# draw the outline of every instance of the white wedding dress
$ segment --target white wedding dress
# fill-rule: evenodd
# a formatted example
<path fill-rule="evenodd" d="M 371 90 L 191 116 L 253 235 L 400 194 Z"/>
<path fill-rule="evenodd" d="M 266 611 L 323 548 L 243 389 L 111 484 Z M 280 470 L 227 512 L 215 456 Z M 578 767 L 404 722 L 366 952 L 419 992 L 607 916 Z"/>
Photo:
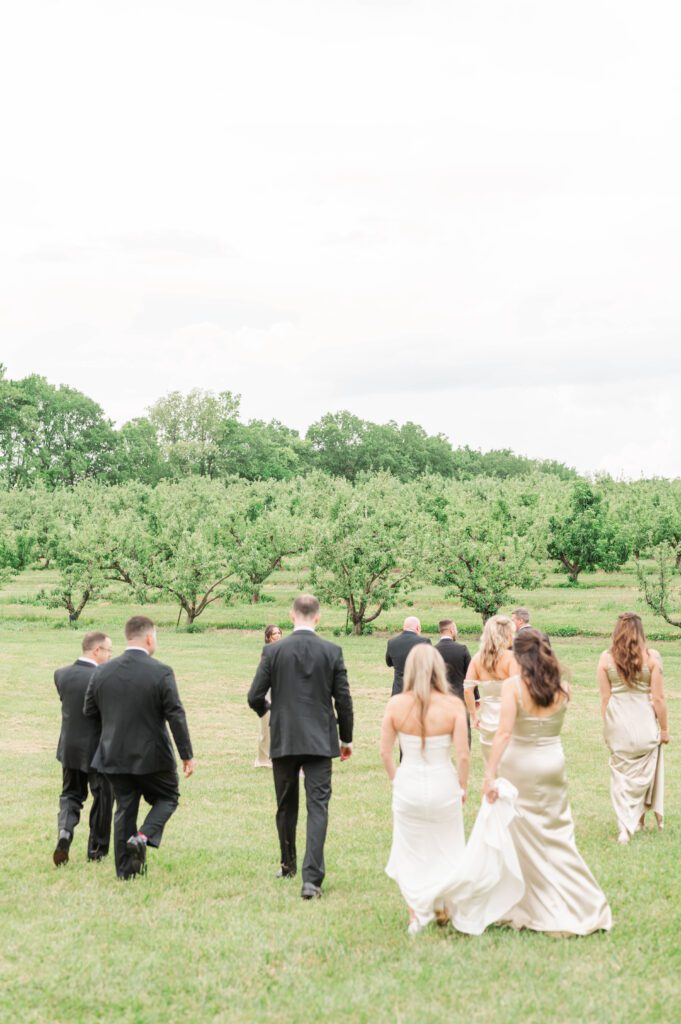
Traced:
<path fill-rule="evenodd" d="M 504 916 L 522 897 L 525 887 L 509 828 L 515 814 L 514 801 L 518 791 L 503 779 L 497 779 L 499 798 L 493 805 L 483 800 L 469 843 L 465 843 L 460 784 L 451 759 L 451 734 L 427 737 L 423 747 L 421 737 L 399 733 L 403 759 L 393 780 L 393 841 L 386 872 L 398 885 L 405 901 L 415 914 L 416 922 L 411 931 L 425 927 L 443 909 L 457 930 L 470 934 L 481 934 L 488 925 Z"/>

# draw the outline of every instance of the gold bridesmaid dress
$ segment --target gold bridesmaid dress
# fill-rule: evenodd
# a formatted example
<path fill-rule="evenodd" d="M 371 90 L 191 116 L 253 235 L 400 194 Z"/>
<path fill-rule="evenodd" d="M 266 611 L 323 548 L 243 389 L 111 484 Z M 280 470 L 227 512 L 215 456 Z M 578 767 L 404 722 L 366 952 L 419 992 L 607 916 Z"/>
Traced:
<path fill-rule="evenodd" d="M 527 713 L 520 702 L 520 682 L 516 676 L 518 711 L 512 737 L 496 772 L 518 788 L 516 808 L 519 813 L 509 827 L 525 883 L 525 895 L 502 922 L 514 927 L 565 935 L 585 935 L 598 930 L 609 930 L 612 925 L 611 911 L 604 895 L 578 851 L 575 841 L 574 826 L 568 799 L 565 760 L 560 735 L 567 707 L 567 701 L 549 716 L 541 717 Z"/>
<path fill-rule="evenodd" d="M 631 835 L 635 832 L 643 813 L 652 809 L 661 819 L 664 814 L 664 767 L 659 725 L 652 706 L 650 669 L 645 665 L 639 677 L 632 683 L 625 682 L 618 674 L 612 658 L 608 655 L 607 672 L 611 687 L 611 695 L 606 709 L 604 721 L 604 737 L 611 754 L 609 762 L 611 774 L 611 799 L 619 827 Z"/>
<path fill-rule="evenodd" d="M 478 681 L 465 684 L 467 688 L 478 687 L 480 695 L 480 705 L 478 710 L 480 743 L 485 763 L 487 763 L 494 737 L 499 725 L 501 706 L 501 694 L 504 680 L 489 679 L 484 681 Z"/>

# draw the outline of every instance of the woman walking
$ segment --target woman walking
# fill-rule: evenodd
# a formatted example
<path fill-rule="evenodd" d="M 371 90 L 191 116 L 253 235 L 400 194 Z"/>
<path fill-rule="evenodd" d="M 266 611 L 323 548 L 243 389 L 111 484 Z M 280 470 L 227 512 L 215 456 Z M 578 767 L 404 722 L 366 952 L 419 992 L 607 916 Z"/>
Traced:
<path fill-rule="evenodd" d="M 381 729 L 380 752 L 387 774 L 393 783 L 393 841 L 386 873 L 396 881 L 407 904 L 410 922 L 407 930 L 413 935 L 443 913 L 444 903 L 443 895 L 465 846 L 462 808 L 468 783 L 469 755 L 466 714 L 461 700 L 449 692 L 444 661 L 438 651 L 429 645 L 416 645 L 410 652 L 405 665 L 404 690 L 388 702 Z M 403 755 L 399 768 L 395 763 L 394 749 L 397 738 Z M 457 767 L 455 771 L 451 760 L 452 744 L 455 750 Z"/>
<path fill-rule="evenodd" d="M 527 627 L 516 635 L 513 650 L 521 672 L 503 683 L 502 705 L 499 726 L 487 760 L 483 793 L 492 804 L 497 798 L 496 775 L 517 787 L 516 809 L 519 815 L 510 823 L 509 830 L 525 885 L 524 895 L 499 922 L 558 935 L 583 935 L 612 926 L 611 913 L 606 899 L 576 847 L 573 822 L 568 798 L 564 756 L 560 735 L 569 699 L 568 687 L 562 682 L 560 667 L 546 637 L 536 630 Z"/>
<path fill-rule="evenodd" d="M 270 715 L 269 711 L 259 719 L 258 747 L 254 767 L 272 767 L 272 763 L 270 757 L 270 740 L 269 727 Z M 265 627 L 264 637 L 265 643 L 262 652 L 264 654 L 268 646 L 282 639 L 282 629 L 276 625 L 272 624 Z"/>
<path fill-rule="evenodd" d="M 633 833 L 643 827 L 646 811 L 653 809 L 659 830 L 663 828 L 664 812 L 664 771 L 662 745 L 669 742 L 667 707 L 664 692 L 662 662 L 658 652 L 648 648 L 641 618 L 636 613 L 628 612 L 618 616 L 610 647 L 600 657 L 597 674 L 600 691 L 605 740 L 610 752 L 611 798 L 619 829 L 618 843 L 628 843 Z"/>
<path fill-rule="evenodd" d="M 512 620 L 508 616 L 496 615 L 489 618 L 484 627 L 479 650 L 471 661 L 464 684 L 464 697 L 473 727 L 479 729 L 481 748 L 486 762 L 498 727 L 501 704 L 502 683 L 517 671 L 517 666 L 511 650 L 514 632 Z M 477 685 L 480 693 L 480 708 L 476 709 L 474 690 Z"/>

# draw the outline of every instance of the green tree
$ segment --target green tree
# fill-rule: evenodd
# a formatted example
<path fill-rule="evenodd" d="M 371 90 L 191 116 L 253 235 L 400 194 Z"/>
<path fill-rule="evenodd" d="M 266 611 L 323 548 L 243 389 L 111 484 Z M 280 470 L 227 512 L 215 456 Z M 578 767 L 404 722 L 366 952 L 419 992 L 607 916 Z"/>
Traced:
<path fill-rule="evenodd" d="M 652 566 L 641 559 L 636 559 L 637 578 L 642 596 L 649 607 L 671 625 L 681 628 L 681 578 L 677 566 L 677 552 L 673 544 L 664 541 L 655 546 L 652 552 Z"/>
<path fill-rule="evenodd" d="M 358 635 L 386 609 L 390 608 L 404 591 L 422 572 L 424 532 L 408 488 L 386 474 L 360 478 L 355 485 L 342 481 L 336 482 L 326 518 L 318 523 L 310 555 L 309 583 L 320 600 L 344 602 L 353 633 Z"/>
<path fill-rule="evenodd" d="M 225 429 L 238 418 L 240 397 L 228 391 L 217 393 L 193 389 L 186 396 L 176 391 L 158 400 L 149 410 L 149 420 L 154 428 L 163 459 L 172 477 L 179 478 L 194 474 L 214 479 L 220 474 L 221 444 Z"/>
<path fill-rule="evenodd" d="M 572 583 L 576 583 L 581 572 L 598 570 L 613 571 L 625 563 L 628 556 L 627 542 L 615 519 L 610 516 L 607 503 L 603 495 L 585 481 L 579 481 L 573 486 L 566 515 L 553 515 L 549 522 L 549 541 L 547 549 L 550 558 L 558 561 L 561 570 L 567 574 Z"/>
<path fill-rule="evenodd" d="M 525 500 L 510 501 L 507 493 L 489 480 L 471 486 L 439 484 L 432 480 L 424 481 L 420 501 L 423 508 L 430 518 L 430 581 L 445 588 L 447 596 L 455 597 L 462 605 L 476 611 L 485 623 L 507 601 L 514 588 L 534 589 L 543 579 L 542 556 L 545 552 L 539 520 L 533 513 L 534 502 L 525 495 Z"/>
<path fill-rule="evenodd" d="M 117 434 L 116 478 L 118 482 L 138 481 L 154 486 L 166 473 L 154 427 L 147 417 L 139 417 L 124 424 Z"/>

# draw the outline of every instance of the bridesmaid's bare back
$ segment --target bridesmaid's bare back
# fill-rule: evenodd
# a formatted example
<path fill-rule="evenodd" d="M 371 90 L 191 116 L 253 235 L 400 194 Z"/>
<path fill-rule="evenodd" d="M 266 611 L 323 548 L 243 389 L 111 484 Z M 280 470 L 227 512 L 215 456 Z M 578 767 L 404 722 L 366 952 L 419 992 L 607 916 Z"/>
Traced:
<path fill-rule="evenodd" d="M 457 720 L 465 725 L 465 709 L 462 701 L 454 695 L 433 692 L 426 715 L 425 726 L 425 736 L 453 734 Z M 420 706 L 411 692 L 393 696 L 388 705 L 392 724 L 396 732 L 400 732 L 407 735 L 421 735 Z"/>

